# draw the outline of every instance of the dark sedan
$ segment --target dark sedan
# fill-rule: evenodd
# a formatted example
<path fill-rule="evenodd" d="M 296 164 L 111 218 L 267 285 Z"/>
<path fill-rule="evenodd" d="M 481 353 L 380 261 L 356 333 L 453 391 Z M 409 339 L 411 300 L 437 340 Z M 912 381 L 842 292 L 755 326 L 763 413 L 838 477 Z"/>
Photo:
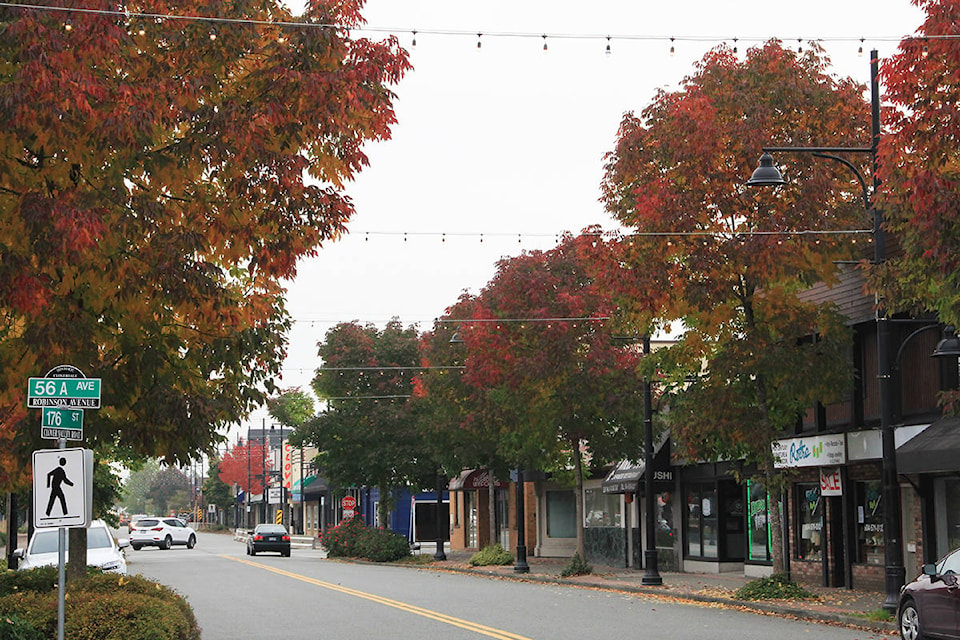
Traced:
<path fill-rule="evenodd" d="M 251 532 L 247 540 L 246 551 L 248 555 L 255 555 L 259 552 L 277 552 L 285 557 L 289 557 L 291 549 L 290 537 L 284 526 L 273 524 L 260 524 Z"/>
<path fill-rule="evenodd" d="M 903 640 L 922 640 L 926 638 L 960 638 L 960 555 L 960 548 L 950 553 L 935 564 L 924 564 L 921 575 L 902 589 L 898 612 L 898 619 L 900 631 Z"/>

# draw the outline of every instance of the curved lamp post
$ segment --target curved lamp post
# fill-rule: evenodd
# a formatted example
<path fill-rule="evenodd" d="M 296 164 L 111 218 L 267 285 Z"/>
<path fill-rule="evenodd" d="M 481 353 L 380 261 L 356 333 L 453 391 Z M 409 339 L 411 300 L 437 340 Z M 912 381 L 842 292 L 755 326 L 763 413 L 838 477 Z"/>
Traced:
<path fill-rule="evenodd" d="M 876 315 L 877 329 L 878 378 L 880 405 L 880 425 L 882 441 L 882 468 L 885 581 L 886 597 L 882 607 L 891 612 L 897 609 L 900 589 L 905 579 L 901 536 L 899 488 L 894 431 L 889 322 L 883 309 L 879 307 Z M 747 186 L 774 186 L 786 183 L 773 161 L 771 152 L 790 152 L 807 153 L 841 163 L 854 173 L 861 187 L 865 210 L 873 217 L 874 264 L 881 264 L 886 261 L 886 245 L 882 211 L 872 206 L 870 195 L 875 193 L 879 185 L 877 174 L 877 152 L 880 136 L 880 124 L 878 54 L 877 50 L 871 50 L 871 121 L 872 143 L 870 147 L 764 147 L 760 165 L 748 182 Z M 835 153 L 869 153 L 872 161 L 872 188 L 868 187 L 866 180 L 857 167 Z"/>

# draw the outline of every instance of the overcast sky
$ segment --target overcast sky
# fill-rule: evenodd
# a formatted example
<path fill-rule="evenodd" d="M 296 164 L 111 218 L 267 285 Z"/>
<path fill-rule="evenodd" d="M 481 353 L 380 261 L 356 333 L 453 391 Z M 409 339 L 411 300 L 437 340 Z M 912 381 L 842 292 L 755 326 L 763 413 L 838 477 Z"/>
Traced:
<path fill-rule="evenodd" d="M 529 0 L 369 0 L 363 12 L 370 30 L 361 34 L 377 40 L 393 33 L 410 53 L 414 69 L 395 87 L 397 122 L 390 141 L 366 147 L 371 165 L 346 189 L 357 209 L 347 237 L 322 249 L 319 256 L 300 265 L 297 279 L 289 285 L 288 308 L 295 321 L 281 386 L 307 388 L 319 363 L 315 347 L 332 325 L 345 320 L 382 324 L 394 317 L 425 330 L 466 290 L 476 294 L 493 276 L 497 259 L 530 250 L 551 248 L 562 231 L 578 232 L 588 225 L 616 228 L 599 201 L 604 155 L 613 148 L 622 114 L 647 107 L 657 88 L 675 89 L 707 50 L 722 43 L 737 44 L 740 51 L 775 36 L 793 48 L 819 39 L 834 63 L 834 72 L 869 83 L 869 50 L 877 48 L 881 58 L 894 53 L 899 37 L 914 33 L 924 15 L 906 0 L 813 0 L 791 3 L 765 3 L 754 0 L 689 0 L 684 2 Z M 258 410 L 240 429 L 260 426 L 267 413 Z"/>

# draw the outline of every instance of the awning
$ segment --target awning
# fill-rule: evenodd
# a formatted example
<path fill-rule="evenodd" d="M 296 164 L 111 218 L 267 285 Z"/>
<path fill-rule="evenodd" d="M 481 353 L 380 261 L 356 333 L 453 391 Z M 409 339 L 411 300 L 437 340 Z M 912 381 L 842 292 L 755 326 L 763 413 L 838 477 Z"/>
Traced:
<path fill-rule="evenodd" d="M 486 469 L 469 469 L 461 472 L 460 476 L 451 480 L 449 484 L 449 490 L 454 491 L 475 490 L 488 489 L 490 482 L 490 471 Z M 496 479 L 495 488 L 503 488 L 505 485 L 500 479 Z"/>
<path fill-rule="evenodd" d="M 950 416 L 939 419 L 923 431 L 899 447 L 896 454 L 898 473 L 935 473 L 960 471 L 960 416 Z"/>
<path fill-rule="evenodd" d="M 312 475 L 303 479 L 302 490 L 303 495 L 308 496 L 316 496 L 324 493 L 328 491 L 328 486 L 325 480 L 317 475 Z M 298 479 L 294 484 L 291 490 L 297 494 L 301 494 L 301 487 L 300 482 Z"/>
<path fill-rule="evenodd" d="M 645 475 L 646 464 L 643 460 L 636 461 L 622 460 L 615 465 L 602 482 L 602 490 L 604 494 L 640 493 Z M 670 465 L 670 455 L 669 438 L 664 438 L 656 448 L 653 463 L 653 468 L 655 476 L 655 487 L 659 489 L 672 490 L 672 471 Z"/>

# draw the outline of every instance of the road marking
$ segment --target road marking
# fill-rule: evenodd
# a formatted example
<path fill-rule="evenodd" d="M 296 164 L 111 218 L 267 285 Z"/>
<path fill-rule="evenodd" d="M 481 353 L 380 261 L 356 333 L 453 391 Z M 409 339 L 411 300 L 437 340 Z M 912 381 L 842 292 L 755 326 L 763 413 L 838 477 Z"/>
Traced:
<path fill-rule="evenodd" d="M 531 640 L 527 637 L 500 630 L 413 605 L 312 578 L 248 560 L 227 555 L 221 555 L 220 557 L 245 564 L 317 586 L 361 598 L 441 622 L 483 635 L 501 640 Z"/>

